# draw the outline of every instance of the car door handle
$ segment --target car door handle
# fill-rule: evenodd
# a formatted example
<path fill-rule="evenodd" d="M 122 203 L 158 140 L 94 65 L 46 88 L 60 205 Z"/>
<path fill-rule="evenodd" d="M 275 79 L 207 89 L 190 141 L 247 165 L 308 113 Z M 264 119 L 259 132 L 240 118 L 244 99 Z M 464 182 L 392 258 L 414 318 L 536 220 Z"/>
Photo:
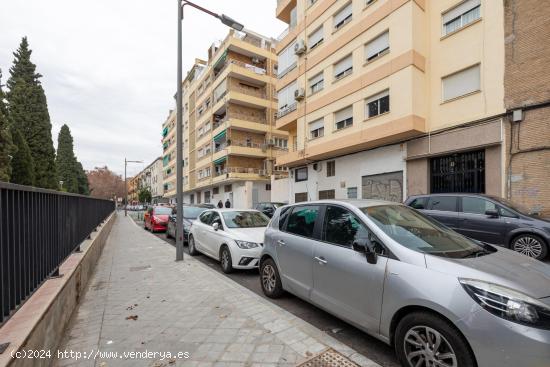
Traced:
<path fill-rule="evenodd" d="M 282 240 L 278 240 L 277 243 L 278 245 L 283 246 L 286 244 L 285 241 Z"/>
<path fill-rule="evenodd" d="M 318 264 L 324 265 L 328 263 L 328 261 L 322 257 L 315 257 L 315 261 L 316 260 L 320 263 Z"/>

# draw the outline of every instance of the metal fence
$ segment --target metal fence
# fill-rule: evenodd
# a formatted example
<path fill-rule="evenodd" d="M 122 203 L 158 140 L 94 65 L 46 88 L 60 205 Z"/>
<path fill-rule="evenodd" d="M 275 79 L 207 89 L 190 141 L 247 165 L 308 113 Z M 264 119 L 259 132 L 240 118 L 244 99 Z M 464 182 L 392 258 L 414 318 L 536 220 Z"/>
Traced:
<path fill-rule="evenodd" d="M 115 210 L 115 203 L 109 200 L 105 200 L 0 182 L 0 323 L 4 322 L 48 277 L 57 275 L 60 264 L 74 251 L 78 249 L 81 243 Z"/>

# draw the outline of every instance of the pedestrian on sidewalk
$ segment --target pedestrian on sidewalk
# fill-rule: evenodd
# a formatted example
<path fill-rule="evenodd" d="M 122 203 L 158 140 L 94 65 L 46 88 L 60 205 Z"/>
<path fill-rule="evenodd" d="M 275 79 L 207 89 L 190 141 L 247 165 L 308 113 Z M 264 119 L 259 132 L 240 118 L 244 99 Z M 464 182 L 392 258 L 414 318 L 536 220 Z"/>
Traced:
<path fill-rule="evenodd" d="M 224 207 L 222 200 L 219 200 L 218 205 L 217 203 L 217 207 L 221 209 L 222 208 Z"/>
<path fill-rule="evenodd" d="M 231 208 L 231 204 L 228 198 L 225 203 L 225 208 Z"/>

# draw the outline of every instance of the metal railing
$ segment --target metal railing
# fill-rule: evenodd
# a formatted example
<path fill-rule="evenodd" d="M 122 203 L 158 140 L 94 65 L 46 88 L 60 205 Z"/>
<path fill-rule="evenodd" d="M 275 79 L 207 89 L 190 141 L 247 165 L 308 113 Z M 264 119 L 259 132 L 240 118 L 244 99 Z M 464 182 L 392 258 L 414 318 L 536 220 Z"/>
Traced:
<path fill-rule="evenodd" d="M 52 276 L 58 275 L 59 267 L 72 252 L 79 249 L 80 244 L 115 210 L 115 202 L 110 200 L 97 199 L 84 196 L 0 182 L 0 323 L 4 322 L 45 280 Z"/>
<path fill-rule="evenodd" d="M 279 119 L 283 117 L 296 110 L 297 108 L 297 103 L 295 102 L 281 109 L 277 112 L 277 119 Z"/>

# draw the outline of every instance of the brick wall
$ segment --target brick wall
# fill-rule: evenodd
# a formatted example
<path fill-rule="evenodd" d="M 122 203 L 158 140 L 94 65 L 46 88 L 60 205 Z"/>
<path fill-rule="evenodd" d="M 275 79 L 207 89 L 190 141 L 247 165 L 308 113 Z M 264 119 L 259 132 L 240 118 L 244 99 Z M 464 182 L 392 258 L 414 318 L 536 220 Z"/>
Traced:
<path fill-rule="evenodd" d="M 505 104 L 507 109 L 511 110 L 526 106 L 550 102 L 550 7 L 547 1 L 533 0 L 505 0 Z M 507 122 L 505 133 L 507 196 L 511 199 L 545 215 L 550 215 L 550 185 L 547 181 L 550 177 L 550 106 L 523 111 L 523 120 L 518 123 Z"/>
<path fill-rule="evenodd" d="M 246 142 L 247 138 L 250 138 L 252 143 L 255 144 L 264 144 L 265 142 L 265 134 L 252 133 L 250 132 L 232 129 L 229 136 L 232 141 L 242 143 Z"/>
<path fill-rule="evenodd" d="M 254 158 L 239 156 L 230 156 L 229 158 L 227 167 L 251 168 L 258 169 L 263 169 L 264 167 L 264 160 L 262 159 Z"/>

